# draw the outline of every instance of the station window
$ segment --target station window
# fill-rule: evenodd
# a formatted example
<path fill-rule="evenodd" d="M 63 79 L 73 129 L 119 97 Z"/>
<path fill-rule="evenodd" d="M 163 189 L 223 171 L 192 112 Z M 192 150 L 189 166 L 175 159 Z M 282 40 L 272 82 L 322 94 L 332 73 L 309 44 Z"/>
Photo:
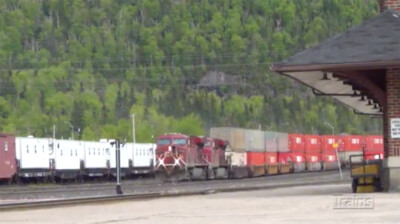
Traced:
<path fill-rule="evenodd" d="M 92 149 L 88 148 L 88 154 L 91 155 L 91 150 Z"/>
<path fill-rule="evenodd" d="M 330 138 L 328 140 L 328 144 L 333 144 L 334 143 L 334 139 Z"/>
<path fill-rule="evenodd" d="M 35 144 L 34 149 L 34 150 L 35 155 L 37 151 L 36 146 Z"/>
<path fill-rule="evenodd" d="M 299 144 L 301 143 L 301 138 L 297 137 L 296 139 L 296 143 Z"/>
<path fill-rule="evenodd" d="M 6 140 L 4 143 L 4 151 L 8 151 L 8 143 Z"/>
<path fill-rule="evenodd" d="M 42 151 L 44 154 L 44 145 L 42 145 Z"/>

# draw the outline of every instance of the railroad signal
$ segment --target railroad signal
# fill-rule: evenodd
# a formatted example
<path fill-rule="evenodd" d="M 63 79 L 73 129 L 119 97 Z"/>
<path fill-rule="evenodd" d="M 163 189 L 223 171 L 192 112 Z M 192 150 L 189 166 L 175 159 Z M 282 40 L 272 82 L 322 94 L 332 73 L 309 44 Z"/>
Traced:
<path fill-rule="evenodd" d="M 121 143 L 119 139 L 114 140 L 116 141 L 110 141 L 110 143 L 114 148 L 114 144 L 116 148 L 116 174 L 117 178 L 116 189 L 116 193 L 119 194 L 123 194 L 121 186 L 121 179 L 120 156 L 120 148 L 121 144 L 123 145 L 126 143 Z"/>

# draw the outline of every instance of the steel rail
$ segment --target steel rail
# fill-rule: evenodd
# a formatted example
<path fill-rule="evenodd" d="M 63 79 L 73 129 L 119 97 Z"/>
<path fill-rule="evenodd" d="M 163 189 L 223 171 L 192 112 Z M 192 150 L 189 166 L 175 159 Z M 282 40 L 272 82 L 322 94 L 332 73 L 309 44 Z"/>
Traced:
<path fill-rule="evenodd" d="M 58 200 L 47 200 L 19 203 L 0 204 L 0 212 L 6 211 L 28 209 L 53 208 L 57 206 L 66 206 L 88 204 L 108 203 L 125 201 L 130 200 L 147 200 L 168 197 L 177 197 L 197 195 L 231 192 L 258 190 L 285 188 L 315 185 L 340 184 L 349 183 L 349 180 L 345 179 L 346 180 L 328 180 L 320 181 L 322 180 L 305 181 L 297 183 L 282 183 L 270 185 L 252 186 L 236 186 L 216 187 L 207 189 L 179 191 L 170 190 L 151 193 L 128 194 L 122 195 L 102 196 L 96 197 L 74 198 Z"/>

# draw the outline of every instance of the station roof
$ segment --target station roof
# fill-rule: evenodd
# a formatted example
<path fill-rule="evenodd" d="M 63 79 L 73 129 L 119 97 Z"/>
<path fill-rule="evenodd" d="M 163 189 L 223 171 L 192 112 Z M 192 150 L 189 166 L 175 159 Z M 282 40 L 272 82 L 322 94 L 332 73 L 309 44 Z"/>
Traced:
<path fill-rule="evenodd" d="M 339 35 L 332 37 L 316 46 L 307 49 L 271 66 L 272 70 L 293 78 L 311 87 L 316 95 L 329 95 L 360 113 L 375 115 L 381 115 L 382 111 L 380 108 L 384 102 L 372 94 L 370 94 L 371 86 L 384 92 L 385 86 L 384 76 L 386 68 L 396 66 L 400 66 L 400 13 L 388 10 Z"/>

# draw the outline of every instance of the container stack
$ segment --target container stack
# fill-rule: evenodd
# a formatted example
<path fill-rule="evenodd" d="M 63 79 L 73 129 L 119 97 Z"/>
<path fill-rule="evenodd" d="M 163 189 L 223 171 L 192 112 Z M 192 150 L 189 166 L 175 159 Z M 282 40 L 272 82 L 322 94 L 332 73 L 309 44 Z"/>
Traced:
<path fill-rule="evenodd" d="M 293 171 L 296 172 L 300 172 L 305 171 L 306 167 L 305 160 L 305 140 L 304 135 L 298 134 L 289 134 L 289 147 L 292 157 L 293 167 Z"/>
<path fill-rule="evenodd" d="M 282 133 L 276 132 L 276 134 L 278 138 L 278 155 L 279 169 L 279 173 L 290 173 L 292 169 L 292 157 L 291 153 L 289 149 L 288 140 L 288 134 L 286 133 Z"/>
<path fill-rule="evenodd" d="M 342 164 L 347 165 L 349 165 L 350 161 L 350 156 L 357 156 L 352 159 L 353 162 L 361 162 L 362 160 L 362 153 L 363 138 L 362 136 L 352 135 L 344 135 L 339 137 L 339 158 Z"/>
<path fill-rule="evenodd" d="M 321 137 L 320 135 L 322 154 L 322 161 L 323 161 L 322 165 L 322 169 L 325 170 L 331 170 L 338 169 L 338 164 L 336 151 L 334 147 L 334 143 L 338 143 L 338 138 L 337 136 L 329 135 L 322 135 Z"/>
<path fill-rule="evenodd" d="M 264 153 L 265 159 L 265 167 L 267 174 L 271 175 L 273 174 L 277 174 L 279 173 L 278 154 L 278 133 L 274 132 L 270 132 L 266 131 L 265 134 L 265 155 Z"/>
<path fill-rule="evenodd" d="M 383 138 L 384 137 L 376 135 L 378 136 L 366 136 L 364 137 L 365 145 L 365 153 L 364 157 L 366 160 L 370 160 L 383 159 L 384 157 L 384 151 Z"/>
<path fill-rule="evenodd" d="M 246 147 L 247 161 L 247 165 L 249 169 L 249 173 L 251 177 L 258 176 L 264 176 L 265 174 L 265 136 L 264 132 L 259 130 L 255 130 L 245 129 Z"/>
<path fill-rule="evenodd" d="M 225 140 L 229 142 L 229 146 L 227 148 L 226 152 L 226 156 L 231 163 L 231 176 L 235 178 L 243 178 L 248 176 L 247 158 L 246 147 L 247 142 L 246 139 L 246 129 L 239 128 L 223 127 L 214 127 L 210 129 L 210 137 L 215 138 L 221 139 Z"/>
<path fill-rule="evenodd" d="M 305 140 L 305 158 L 307 166 L 307 170 L 310 171 L 320 171 L 322 168 L 321 141 L 320 136 L 316 135 L 306 135 L 304 136 Z"/>

